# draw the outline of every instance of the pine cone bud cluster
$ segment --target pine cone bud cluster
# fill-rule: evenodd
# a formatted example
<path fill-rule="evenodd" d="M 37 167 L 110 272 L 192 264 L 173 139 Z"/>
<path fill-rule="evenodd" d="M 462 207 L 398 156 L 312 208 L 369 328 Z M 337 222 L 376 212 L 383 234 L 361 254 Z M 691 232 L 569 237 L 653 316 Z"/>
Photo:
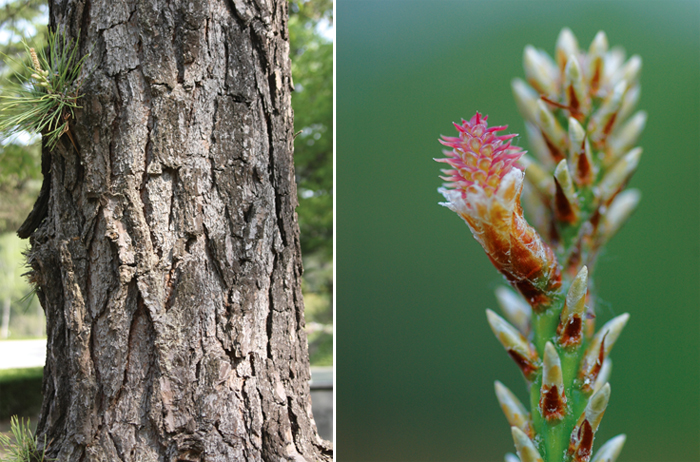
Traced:
<path fill-rule="evenodd" d="M 463 218 L 491 261 L 516 291 L 501 286 L 495 293 L 505 319 L 489 309 L 486 317 L 496 337 L 521 370 L 530 390 L 530 412 L 506 386 L 496 381 L 496 397 L 511 427 L 517 454 L 506 454 L 506 462 L 615 462 L 625 441 L 624 434 L 610 440 L 593 455 L 593 441 L 610 398 L 611 350 L 630 317 L 627 313 L 617 316 L 595 332 L 594 295 L 590 284 L 597 254 L 635 210 L 641 196 L 637 190 L 623 190 L 638 165 L 642 150 L 635 146 L 647 120 L 645 111 L 633 112 L 640 95 L 641 58 L 635 55 L 627 59 L 622 48 L 609 48 L 606 34 L 598 32 L 587 51 L 580 48 L 577 39 L 569 29 L 561 30 L 553 59 L 544 51 L 528 45 L 524 52 L 525 80 L 514 78 L 511 91 L 524 118 L 532 156 L 510 142 L 515 135 L 495 135 L 507 127 L 488 127 L 485 116 L 477 115 L 456 125 L 458 137 L 442 137 L 446 158 L 436 160 L 450 166 L 443 171 L 445 205 Z"/>

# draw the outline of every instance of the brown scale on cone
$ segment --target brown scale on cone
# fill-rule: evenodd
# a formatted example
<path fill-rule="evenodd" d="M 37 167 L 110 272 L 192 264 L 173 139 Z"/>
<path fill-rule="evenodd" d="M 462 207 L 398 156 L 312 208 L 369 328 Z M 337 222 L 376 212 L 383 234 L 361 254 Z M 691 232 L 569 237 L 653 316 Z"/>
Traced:
<path fill-rule="evenodd" d="M 585 303 L 588 292 L 588 270 L 587 266 L 583 266 L 578 272 L 572 282 L 567 293 L 564 306 L 560 315 L 560 321 L 557 327 L 557 334 L 559 337 L 559 344 L 564 347 L 569 347 L 580 344 L 582 337 L 582 325 L 586 307 Z"/>
<path fill-rule="evenodd" d="M 521 370 L 526 379 L 532 381 L 534 379 L 539 368 L 534 362 L 531 358 L 528 358 L 516 351 L 508 348 L 507 352 L 510 357 L 514 360 L 516 364 Z"/>
<path fill-rule="evenodd" d="M 567 400 L 565 395 L 561 365 L 561 361 L 555 347 L 551 342 L 547 342 L 545 346 L 543 361 L 542 382 L 539 405 L 542 415 L 547 421 L 560 420 L 565 416 Z"/>
<path fill-rule="evenodd" d="M 570 107 L 564 104 L 558 102 L 552 99 L 551 99 L 544 95 L 540 95 L 540 98 L 547 103 L 553 106 L 561 109 L 570 110 Z"/>
<path fill-rule="evenodd" d="M 585 325 L 584 329 L 586 338 L 590 339 L 594 336 L 595 332 L 595 315 L 591 313 L 586 316 L 584 323 Z"/>
<path fill-rule="evenodd" d="M 594 436 L 597 431 L 608 404 L 610 396 L 610 386 L 607 382 L 590 398 L 584 411 L 578 421 L 571 434 L 570 442 L 568 453 L 573 456 L 570 462 L 588 462 L 591 456 Z"/>
<path fill-rule="evenodd" d="M 571 165 L 571 173 L 575 183 L 580 186 L 589 185 L 595 180 L 595 168 L 592 163 L 592 155 L 589 141 L 585 131 L 581 124 L 576 118 L 570 116 L 568 129 L 569 147 L 569 161 Z"/>
<path fill-rule="evenodd" d="M 565 156 L 561 149 L 560 149 L 554 144 L 552 142 L 546 134 L 542 130 L 542 137 L 544 140 L 549 151 L 553 158 L 555 163 L 558 163 L 565 158 Z"/>
<path fill-rule="evenodd" d="M 597 94 L 600 88 L 603 75 L 604 57 L 608 50 L 607 38 L 601 30 L 595 37 L 588 51 L 588 56 L 590 61 L 589 72 L 589 82 L 590 94 L 593 96 Z"/>
<path fill-rule="evenodd" d="M 548 289 L 543 292 L 536 282 L 528 279 L 518 280 L 512 275 L 508 273 L 504 273 L 504 275 L 511 285 L 521 293 L 524 298 L 531 306 L 535 312 L 542 312 L 546 307 L 550 305 L 552 301 L 551 293 L 557 290 L 561 285 L 561 272 L 559 267 L 557 266 L 556 270 L 549 281 Z"/>
<path fill-rule="evenodd" d="M 509 356 L 514 360 L 523 373 L 527 380 L 531 381 L 535 378 L 537 370 L 539 369 L 537 352 L 533 345 L 515 328 L 506 321 L 491 310 L 487 309 L 486 312 L 488 321 L 497 339 L 504 347 Z"/>
<path fill-rule="evenodd" d="M 519 291 L 535 311 L 541 311 L 551 303 L 553 294 L 561 287 L 561 269 L 551 248 L 541 243 L 540 237 L 524 219 L 513 218 L 511 222 L 509 232 L 509 238 L 500 245 L 493 245 L 487 255 L 493 265 L 504 275 L 511 285 Z M 522 205 L 518 202 L 515 207 L 515 217 L 522 217 Z M 534 248 L 541 248 L 541 254 L 533 254 Z M 495 243 L 500 241 L 495 237 L 488 240 Z"/>
<path fill-rule="evenodd" d="M 544 293 L 534 284 L 530 280 L 513 281 L 506 274 L 506 277 L 509 281 L 523 296 L 533 308 L 537 312 L 542 311 L 543 307 L 548 306 L 551 301 L 551 297 Z"/>
<path fill-rule="evenodd" d="M 594 68 L 593 74 L 591 78 L 590 85 L 590 91 L 593 96 L 597 94 L 599 88 L 600 80 L 601 69 L 601 65 L 597 64 Z"/>
<path fill-rule="evenodd" d="M 560 221 L 571 224 L 576 222 L 577 216 L 575 210 L 564 193 L 559 181 L 555 178 L 555 183 L 556 189 L 554 201 L 556 218 Z"/>
<path fill-rule="evenodd" d="M 572 115 L 573 117 L 573 113 L 578 112 L 579 104 L 573 85 L 569 85 L 567 91 L 568 89 L 568 97 L 570 102 L 568 108 Z"/>
<path fill-rule="evenodd" d="M 541 99 L 551 105 L 560 109 L 563 109 L 569 112 L 571 117 L 575 118 L 580 122 L 585 119 L 585 115 L 579 111 L 580 104 L 575 94 L 574 88 L 570 85 L 568 88 L 569 97 L 572 101 L 570 105 L 563 104 L 553 100 L 549 98 L 544 95 L 540 95 Z"/>
<path fill-rule="evenodd" d="M 582 239 L 579 239 L 576 243 L 574 247 L 571 251 L 566 262 L 565 269 L 566 274 L 573 278 L 575 277 L 582 262 L 582 251 L 581 249 Z"/>
<path fill-rule="evenodd" d="M 579 429 L 573 433 L 569 449 L 569 453 L 573 455 L 572 462 L 588 462 L 591 457 L 594 433 L 590 423 L 584 419 L 581 425 L 576 427 Z"/>
<path fill-rule="evenodd" d="M 585 147 L 585 141 L 581 148 L 581 150 L 578 156 L 578 160 L 576 163 L 576 171 L 575 173 L 577 182 L 582 185 L 586 185 L 591 184 L 594 178 L 593 171 L 592 167 L 586 154 Z"/>
<path fill-rule="evenodd" d="M 553 245 L 557 245 L 559 244 L 561 240 L 561 236 L 558 229 L 557 228 L 555 221 L 550 219 L 549 222 L 549 228 L 548 233 L 551 241 Z"/>
<path fill-rule="evenodd" d="M 579 315 L 573 315 L 562 330 L 562 324 L 560 324 L 557 329 L 557 333 L 560 337 L 559 343 L 563 346 L 567 347 L 580 344 L 582 333 L 582 320 Z"/>
<path fill-rule="evenodd" d="M 593 228 L 593 234 L 597 233 L 597 230 L 600 223 L 601 217 L 601 210 L 599 206 L 598 209 L 597 207 L 589 220 L 590 223 Z"/>
<path fill-rule="evenodd" d="M 585 115 L 580 111 L 580 103 L 576 95 L 573 85 L 568 85 L 567 92 L 570 103 L 566 108 L 569 112 L 571 117 L 573 117 L 581 122 L 585 119 Z"/>
<path fill-rule="evenodd" d="M 604 147 L 608 136 L 611 132 L 617 118 L 618 112 L 614 112 L 616 113 L 613 113 L 603 129 L 603 137 L 601 141 L 603 147 Z"/>
<path fill-rule="evenodd" d="M 587 393 L 591 391 L 593 386 L 602 366 L 605 356 L 605 338 L 607 337 L 607 333 L 606 333 L 601 343 L 599 353 L 597 358 L 593 364 L 584 364 L 581 370 L 579 377 L 582 382 L 581 390 Z"/>
<path fill-rule="evenodd" d="M 600 247 L 600 233 L 599 231 L 603 216 L 602 214 L 607 210 L 607 206 L 599 206 L 594 211 L 589 220 L 590 228 L 584 237 L 585 239 L 585 243 L 589 248 L 591 252 L 596 252 Z"/>
<path fill-rule="evenodd" d="M 564 393 L 560 396 L 557 386 L 552 387 L 547 387 L 540 399 L 540 407 L 544 418 L 549 421 L 562 419 L 565 415 L 566 404 Z"/>

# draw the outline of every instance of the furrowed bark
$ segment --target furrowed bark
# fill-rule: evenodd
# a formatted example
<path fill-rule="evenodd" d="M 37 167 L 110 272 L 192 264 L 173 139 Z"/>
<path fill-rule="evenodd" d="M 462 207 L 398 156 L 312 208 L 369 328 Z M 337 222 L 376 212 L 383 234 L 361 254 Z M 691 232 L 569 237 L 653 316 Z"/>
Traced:
<path fill-rule="evenodd" d="M 308 357 L 300 283 L 302 274 L 292 153 L 291 85 L 286 1 L 151 0 L 126 2 L 51 0 L 49 25 L 79 39 L 81 53 L 90 52 L 79 111 L 70 128 L 78 150 L 65 135 L 50 158 L 50 193 L 47 217 L 32 235 L 29 259 L 40 300 L 47 316 L 48 351 L 44 377 L 44 400 L 38 430 L 39 439 L 50 442 L 47 455 L 62 461 L 134 461 L 331 460 L 331 444 L 318 437 L 311 412 Z"/>

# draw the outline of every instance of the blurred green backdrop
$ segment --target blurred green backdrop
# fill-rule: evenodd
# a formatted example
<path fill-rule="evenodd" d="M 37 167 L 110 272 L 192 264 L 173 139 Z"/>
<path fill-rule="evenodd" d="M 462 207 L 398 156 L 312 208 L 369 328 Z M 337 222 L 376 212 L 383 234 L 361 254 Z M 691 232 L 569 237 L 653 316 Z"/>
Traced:
<path fill-rule="evenodd" d="M 700 461 L 700 295 L 698 290 L 700 261 L 700 1 L 525 2 L 521 1 L 381 1 L 337 0 L 337 347 L 337 460 L 503 461 L 503 453 L 514 451 L 510 431 L 493 393 L 493 380 L 500 379 L 525 401 L 525 382 L 489 329 L 483 309 L 496 307 L 493 289 L 503 282 L 459 216 L 438 204 L 439 165 L 431 159 L 442 155 L 438 135 L 456 135 L 450 122 L 473 116 L 476 109 L 489 115 L 490 125 L 510 124 L 510 131 L 525 134 L 524 125 L 511 95 L 510 79 L 524 76 L 521 53 L 528 42 L 552 54 L 560 28 L 569 26 L 586 49 L 598 30 L 606 31 L 609 41 L 643 57 L 641 108 L 650 115 L 640 142 L 645 154 L 631 184 L 644 194 L 637 212 L 600 257 L 596 270 L 598 327 L 618 313 L 630 312 L 631 319 L 613 351 L 612 397 L 594 446 L 621 432 L 629 436 L 619 461 Z M 515 143 L 528 148 L 525 135 Z"/>

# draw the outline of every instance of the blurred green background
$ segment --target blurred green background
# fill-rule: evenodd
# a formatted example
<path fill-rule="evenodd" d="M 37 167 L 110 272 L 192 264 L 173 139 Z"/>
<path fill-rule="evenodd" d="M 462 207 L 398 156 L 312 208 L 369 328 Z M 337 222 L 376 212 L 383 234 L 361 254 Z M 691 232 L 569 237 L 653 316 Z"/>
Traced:
<path fill-rule="evenodd" d="M 491 125 L 509 124 L 511 133 L 526 133 L 511 94 L 510 79 L 524 76 L 521 53 L 528 43 L 552 53 L 561 27 L 569 26 L 586 49 L 598 30 L 606 31 L 611 46 L 618 45 L 643 57 L 641 108 L 649 113 L 648 125 L 639 143 L 645 150 L 631 186 L 641 189 L 644 197 L 636 213 L 600 256 L 596 270 L 598 326 L 624 311 L 632 317 L 613 350 L 612 399 L 596 438 L 595 448 L 616 434 L 627 433 L 628 439 L 619 461 L 700 461 L 700 250 L 700 1 L 525 2 L 521 1 L 380 1 L 338 0 L 336 13 L 337 117 L 337 356 L 337 461 L 421 460 L 502 461 L 504 453 L 514 451 L 510 431 L 492 390 L 498 378 L 525 401 L 525 382 L 490 330 L 483 310 L 497 307 L 493 291 L 503 281 L 459 217 L 439 204 L 439 165 L 431 159 L 442 155 L 438 135 L 456 136 L 451 122 L 470 117 L 478 110 L 489 115 Z M 525 135 L 515 141 L 528 149 Z"/>

